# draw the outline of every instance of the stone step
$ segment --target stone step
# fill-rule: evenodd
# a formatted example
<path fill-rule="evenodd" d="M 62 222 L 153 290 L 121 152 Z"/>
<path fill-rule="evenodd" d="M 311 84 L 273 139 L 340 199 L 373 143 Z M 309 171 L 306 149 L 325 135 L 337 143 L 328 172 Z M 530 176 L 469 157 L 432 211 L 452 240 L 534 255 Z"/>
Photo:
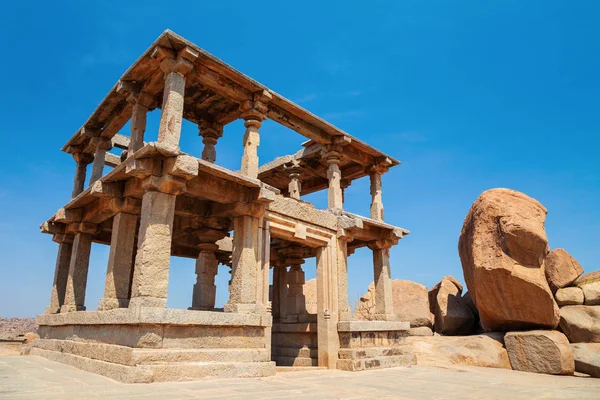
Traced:
<path fill-rule="evenodd" d="M 410 354 L 413 352 L 409 349 L 404 346 L 400 347 L 378 347 L 347 349 L 339 349 L 339 359 L 350 359 L 352 360 L 367 359 L 379 357 L 396 356 Z"/>
<path fill-rule="evenodd" d="M 316 366 L 319 364 L 317 359 L 301 357 L 295 357 L 275 356 L 274 359 L 278 367 L 279 366 L 307 367 Z"/>
<path fill-rule="evenodd" d="M 150 364 L 131 366 L 113 363 L 66 353 L 33 347 L 30 355 L 44 357 L 50 360 L 67 364 L 86 371 L 106 376 L 113 379 L 128 383 L 175 381 L 182 381 L 202 379 L 230 378 L 239 377 L 258 377 L 271 376 L 275 374 L 275 363 L 271 361 L 263 362 L 179 362 Z"/>
<path fill-rule="evenodd" d="M 34 347 L 46 350 L 55 351 L 113 363 L 131 366 L 164 362 L 206 362 L 215 361 L 220 362 L 224 361 L 247 362 L 266 362 L 270 361 L 267 350 L 263 348 L 250 348 L 246 349 L 240 348 L 184 349 L 170 348 L 153 349 L 139 348 L 133 348 L 124 346 L 69 340 L 41 339 L 35 341 Z"/>
<path fill-rule="evenodd" d="M 401 366 L 411 366 L 416 364 L 416 356 L 413 354 L 408 354 L 404 355 L 385 356 L 362 359 L 338 359 L 337 364 L 336 363 L 338 369 L 350 371 L 359 371 L 373 369 L 387 368 Z"/>
<path fill-rule="evenodd" d="M 238 349 L 227 348 L 223 349 L 133 349 L 132 356 L 133 363 L 138 365 L 162 363 L 185 362 L 222 362 L 226 361 L 243 362 L 265 362 L 270 361 L 267 349 Z"/>

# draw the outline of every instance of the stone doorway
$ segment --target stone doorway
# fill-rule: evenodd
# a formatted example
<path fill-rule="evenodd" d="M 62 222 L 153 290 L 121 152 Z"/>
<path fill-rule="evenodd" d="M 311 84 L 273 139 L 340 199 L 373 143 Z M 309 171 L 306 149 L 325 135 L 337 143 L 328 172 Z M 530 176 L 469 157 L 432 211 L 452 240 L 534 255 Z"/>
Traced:
<path fill-rule="evenodd" d="M 316 279 L 310 281 L 306 284 L 304 264 L 307 258 L 317 257 L 316 249 L 300 243 L 274 237 L 271 242 L 271 252 L 272 282 L 270 289 L 270 298 L 272 306 L 273 323 L 271 343 L 272 361 L 275 361 L 277 366 L 292 367 L 318 367 L 317 305 L 316 307 L 317 290 Z"/>

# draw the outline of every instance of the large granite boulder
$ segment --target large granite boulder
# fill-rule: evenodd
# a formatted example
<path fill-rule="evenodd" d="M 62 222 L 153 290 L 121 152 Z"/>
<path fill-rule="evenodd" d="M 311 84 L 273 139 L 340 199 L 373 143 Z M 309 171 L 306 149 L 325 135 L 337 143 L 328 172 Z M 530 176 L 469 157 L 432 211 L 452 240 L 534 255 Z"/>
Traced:
<path fill-rule="evenodd" d="M 571 343 L 600 343 L 600 306 L 565 306 L 560 309 L 560 327 Z"/>
<path fill-rule="evenodd" d="M 579 263 L 567 252 L 563 249 L 558 248 L 551 251 L 544 260 L 544 266 L 546 278 L 553 293 L 560 289 L 570 285 L 583 273 L 583 269 Z"/>
<path fill-rule="evenodd" d="M 393 280 L 392 284 L 394 313 L 399 321 L 409 322 L 412 328 L 426 327 L 430 329 L 433 327 L 433 317 L 430 311 L 428 292 L 426 286 L 407 280 Z M 354 319 L 363 320 L 368 320 L 373 318 L 374 306 L 374 284 L 371 283 L 366 294 L 360 298 L 354 317 Z M 422 333 L 426 333 L 428 330 L 418 330 Z"/>
<path fill-rule="evenodd" d="M 434 328 L 435 332 L 447 335 L 465 335 L 469 333 L 474 322 L 474 318 L 473 314 L 462 298 L 462 286 L 453 277 L 445 277 L 429 291 L 429 303 L 431 312 L 434 314 Z"/>
<path fill-rule="evenodd" d="M 575 366 L 574 363 L 573 352 L 566 336 L 560 332 L 556 331 L 534 330 L 535 331 L 515 332 L 509 332 L 505 335 L 504 340 L 512 368 L 519 371 L 559 375 L 573 375 Z"/>
<path fill-rule="evenodd" d="M 571 349 L 572 347 L 575 363 L 575 371 L 587 374 L 593 377 L 600 378 L 600 343 L 579 343 L 575 344 L 571 344 Z"/>
<path fill-rule="evenodd" d="M 584 294 L 582 289 L 578 287 L 567 287 L 556 290 L 555 297 L 557 303 L 560 307 L 570 305 L 584 305 Z"/>
<path fill-rule="evenodd" d="M 475 366 L 510 369 L 510 363 L 507 352 L 503 344 L 503 333 L 490 333 L 486 334 L 460 337 L 444 336 L 422 337 L 412 336 L 406 338 L 404 344 L 400 346 L 405 348 L 416 356 L 417 365 L 421 366 L 442 367 L 453 365 Z"/>
<path fill-rule="evenodd" d="M 542 265 L 544 259 L 548 253 L 548 243 L 544 226 L 547 210 L 536 200 L 522 193 L 507 189 L 493 189 L 485 192 L 474 202 L 465 219 L 459 241 L 459 251 L 466 283 L 469 291 L 478 310 L 482 326 L 487 331 L 499 330 L 503 331 L 542 328 L 555 329 L 559 321 L 559 310 L 549 286 Z"/>
<path fill-rule="evenodd" d="M 393 296 L 394 313 L 399 321 L 406 321 L 410 323 L 411 328 L 424 327 L 432 328 L 433 324 L 433 320 L 430 311 L 428 292 L 427 287 L 418 283 L 406 280 L 392 280 Z"/>

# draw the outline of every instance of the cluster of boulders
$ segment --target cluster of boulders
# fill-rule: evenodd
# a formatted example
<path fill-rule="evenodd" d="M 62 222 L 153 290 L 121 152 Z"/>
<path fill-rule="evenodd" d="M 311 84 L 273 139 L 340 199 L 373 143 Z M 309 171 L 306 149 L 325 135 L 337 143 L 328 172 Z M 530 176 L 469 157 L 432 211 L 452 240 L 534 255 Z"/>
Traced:
<path fill-rule="evenodd" d="M 600 377 L 600 354 L 595 346 L 587 343 L 600 341 L 600 271 L 582 276 L 583 269 L 575 259 L 563 249 L 550 250 L 544 226 L 547 210 L 536 200 L 522 193 L 507 189 L 493 189 L 483 193 L 472 206 L 466 218 L 459 240 L 459 250 L 465 281 L 479 316 L 481 328 L 485 331 L 507 332 L 504 341 L 513 369 L 534 372 L 553 374 L 573 374 L 574 370 Z"/>
<path fill-rule="evenodd" d="M 472 206 L 465 220 L 459 241 L 459 254 L 468 291 L 463 296 L 463 284 L 448 275 L 428 291 L 425 286 L 409 281 L 393 281 L 394 310 L 398 319 L 411 322 L 411 336 L 444 336 L 436 338 L 413 338 L 413 350 L 422 353 L 425 359 L 445 357 L 452 363 L 489 366 L 541 373 L 571 375 L 576 371 L 600 378 L 600 271 L 585 274 L 580 264 L 565 249 L 554 249 L 550 251 L 544 225 L 547 211 L 538 201 L 522 193 L 507 189 L 493 189 L 483 193 Z M 368 293 L 361 298 L 355 313 L 355 319 L 371 319 L 371 312 L 374 308 L 374 288 L 371 284 Z M 450 336 L 461 336 L 459 341 L 451 340 Z"/>

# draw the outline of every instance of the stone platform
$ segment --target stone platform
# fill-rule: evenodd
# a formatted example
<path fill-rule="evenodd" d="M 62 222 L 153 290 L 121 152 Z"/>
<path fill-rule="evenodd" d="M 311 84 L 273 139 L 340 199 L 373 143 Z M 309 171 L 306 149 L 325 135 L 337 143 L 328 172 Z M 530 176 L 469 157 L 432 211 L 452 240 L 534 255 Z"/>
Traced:
<path fill-rule="evenodd" d="M 270 360 L 265 332 L 271 325 L 270 315 L 178 310 L 154 308 L 120 309 L 98 312 L 73 312 L 61 314 L 47 314 L 38 317 L 40 339 L 33 343 L 30 353 L 128 383 L 138 382 L 179 381 L 212 378 L 269 376 L 275 374 L 275 363 Z"/>

